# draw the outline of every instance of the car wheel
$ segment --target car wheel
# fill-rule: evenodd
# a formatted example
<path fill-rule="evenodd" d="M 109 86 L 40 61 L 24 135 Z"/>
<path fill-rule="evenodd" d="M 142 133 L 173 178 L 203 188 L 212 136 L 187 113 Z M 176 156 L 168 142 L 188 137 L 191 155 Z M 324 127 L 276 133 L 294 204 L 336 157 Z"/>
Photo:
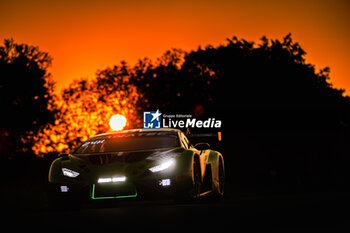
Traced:
<path fill-rule="evenodd" d="M 218 201 L 223 199 L 224 194 L 225 178 L 225 174 L 224 165 L 222 160 L 220 157 L 218 167 L 218 184 L 216 190 L 214 190 L 213 200 Z"/>
<path fill-rule="evenodd" d="M 221 158 L 219 161 L 218 177 L 219 179 L 219 190 L 218 190 L 220 195 L 223 196 L 224 192 L 225 180 L 225 173 L 224 166 Z"/>
<path fill-rule="evenodd" d="M 193 198 L 196 199 L 200 196 L 201 180 L 201 173 L 200 164 L 198 160 L 199 159 L 195 159 L 194 163 L 193 164 Z"/>
<path fill-rule="evenodd" d="M 186 189 L 186 191 L 182 193 L 177 195 L 174 199 L 177 204 L 189 204 L 194 202 L 200 197 L 201 181 L 201 175 L 200 164 L 198 158 L 195 158 L 195 159 L 192 165 L 192 175 L 193 177 L 192 184 L 189 184 L 188 189 Z"/>

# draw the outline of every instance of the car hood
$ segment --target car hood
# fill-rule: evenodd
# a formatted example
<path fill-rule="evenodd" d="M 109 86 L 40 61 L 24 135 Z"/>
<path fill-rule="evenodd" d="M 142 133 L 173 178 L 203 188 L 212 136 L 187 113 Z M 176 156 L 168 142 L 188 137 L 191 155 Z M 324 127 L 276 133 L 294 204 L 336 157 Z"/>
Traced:
<path fill-rule="evenodd" d="M 73 156 L 87 163 L 95 165 L 106 165 L 117 162 L 120 163 L 134 163 L 147 160 L 151 162 L 152 161 L 160 161 L 169 158 L 174 158 L 180 153 L 184 151 L 184 149 L 180 147 L 176 148 L 172 148 L 158 149 L 142 151 L 127 151 L 108 153 L 83 154 L 73 154 Z"/>

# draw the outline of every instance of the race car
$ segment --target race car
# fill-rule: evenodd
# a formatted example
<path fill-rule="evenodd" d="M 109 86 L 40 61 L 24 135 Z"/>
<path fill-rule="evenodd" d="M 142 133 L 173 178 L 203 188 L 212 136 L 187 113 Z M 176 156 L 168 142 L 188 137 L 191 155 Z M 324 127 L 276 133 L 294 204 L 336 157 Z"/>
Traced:
<path fill-rule="evenodd" d="M 178 200 L 186 200 L 193 201 L 203 197 L 209 197 L 216 200 L 221 199 L 224 194 L 225 171 L 224 164 L 224 159 L 221 153 L 210 149 L 208 143 L 199 143 L 193 146 L 183 132 L 177 129 L 162 128 L 160 129 L 136 129 L 105 133 L 94 136 L 83 143 L 71 154 L 61 154 L 51 165 L 49 172 L 49 197 L 51 201 L 71 201 L 80 202 L 84 200 L 120 199 L 155 198 L 169 197 Z"/>

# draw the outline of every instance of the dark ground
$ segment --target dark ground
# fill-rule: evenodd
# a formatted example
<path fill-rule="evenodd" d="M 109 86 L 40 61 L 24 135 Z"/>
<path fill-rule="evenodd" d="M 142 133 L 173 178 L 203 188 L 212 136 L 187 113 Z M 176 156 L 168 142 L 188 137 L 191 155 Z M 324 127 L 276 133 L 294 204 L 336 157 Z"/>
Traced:
<path fill-rule="evenodd" d="M 162 231 L 167 230 L 185 230 L 189 228 L 199 230 L 222 230 L 232 232 L 318 232 L 322 231 L 333 232 L 346 232 L 350 231 L 349 193 L 324 192 L 320 193 L 296 193 L 282 194 L 262 193 L 250 194 L 236 193 L 229 190 L 224 200 L 217 203 L 203 202 L 191 204 L 177 204 L 170 200 L 156 201 L 141 201 L 135 202 L 125 201 L 117 203 L 112 201 L 102 205 L 86 204 L 77 209 L 53 209 L 49 207 L 45 197 L 44 186 L 39 184 L 22 184 L 23 192 L 18 192 L 18 184 L 6 187 L 7 192 L 1 192 L 2 208 L 2 226 L 10 226 L 12 230 L 19 229 L 46 231 L 57 229 L 64 231 L 70 231 L 89 232 L 105 230 L 117 231 L 121 229 Z"/>
<path fill-rule="evenodd" d="M 48 170 L 51 161 L 27 159 L 2 163 L 1 173 L 3 180 L 0 195 L 0 203 L 2 215 L 0 223 L 4 227 L 9 226 L 12 231 L 18 229 L 32 230 L 49 232 L 53 230 L 63 232 L 99 232 L 110 231 L 117 232 L 142 230 L 163 232 L 171 230 L 192 231 L 214 230 L 220 232 L 350 232 L 350 190 L 348 186 L 349 180 L 349 150 L 348 136 L 340 137 L 331 132 L 304 132 L 300 134 L 275 132 L 269 133 L 257 132 L 253 133 L 239 133 L 226 138 L 220 150 L 224 154 L 226 169 L 226 195 L 223 201 L 216 203 L 203 202 L 191 204 L 177 204 L 170 200 L 132 202 L 128 201 L 103 203 L 103 205 L 85 204 L 79 209 L 54 209 L 49 207 L 45 193 Z"/>

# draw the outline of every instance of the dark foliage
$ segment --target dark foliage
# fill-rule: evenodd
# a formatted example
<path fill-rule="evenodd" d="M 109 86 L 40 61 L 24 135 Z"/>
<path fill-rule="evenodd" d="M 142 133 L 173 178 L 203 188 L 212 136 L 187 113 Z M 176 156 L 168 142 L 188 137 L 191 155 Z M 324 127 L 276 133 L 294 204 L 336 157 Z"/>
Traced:
<path fill-rule="evenodd" d="M 305 52 L 298 43 L 294 43 L 290 34 L 279 40 L 269 40 L 264 36 L 258 44 L 234 37 L 218 47 L 208 46 L 188 53 L 178 49 L 173 49 L 167 52 L 153 64 L 148 58 L 139 61 L 132 69 L 123 62 L 119 65 L 96 72 L 96 79 L 90 89 L 85 81 L 78 82 L 78 88 L 67 88 L 61 97 L 65 100 L 81 101 L 80 96 L 89 94 L 89 90 L 95 90 L 100 94 L 93 101 L 107 106 L 107 102 L 119 98 L 108 98 L 119 92 L 130 97 L 132 93 L 137 93 L 137 97 L 128 102 L 139 111 L 137 117 L 133 111 L 131 115 L 132 126 L 141 127 L 142 111 L 158 109 L 167 114 L 176 113 L 191 114 L 195 117 L 205 119 L 209 117 L 220 118 L 223 122 L 221 130 L 224 139 L 213 147 L 223 153 L 225 160 L 227 183 L 235 191 L 288 191 L 347 190 L 350 179 L 349 164 L 350 140 L 349 97 L 343 96 L 344 90 L 331 87 L 329 67 L 316 72 L 314 65 L 305 62 Z M 49 57 L 32 47 L 14 45 L 13 41 L 6 41 L 0 52 L 0 58 L 2 111 L 10 114 L 2 114 L 1 129 L 1 144 L 12 143 L 18 147 L 21 138 L 29 133 L 35 134 L 39 128 L 52 120 L 52 111 L 47 108 L 50 102 L 51 94 L 47 79 L 46 67 L 51 63 Z M 127 101 L 118 103 L 121 109 L 127 108 Z M 54 159 L 57 154 L 51 154 L 48 160 Z M 73 105 L 67 105 L 67 110 L 73 110 Z M 81 104 L 88 109 L 88 104 Z M 8 123 L 12 118 L 15 123 Z M 22 116 L 26 116 L 22 123 Z M 4 142 L 5 137 L 9 142 Z"/>
<path fill-rule="evenodd" d="M 348 154 L 350 150 L 349 117 L 349 97 L 343 95 L 344 90 L 334 88 L 330 82 L 330 68 L 325 68 L 316 72 L 314 65 L 305 62 L 305 52 L 298 43 L 293 42 L 290 33 L 281 40 L 269 40 L 264 36 L 259 44 L 234 37 L 225 44 L 217 47 L 209 46 L 187 53 L 180 50 L 169 51 L 154 65 L 148 60 L 140 61 L 136 67 L 133 81 L 145 97 L 139 100 L 140 111 L 159 109 L 165 113 L 189 113 L 198 118 L 214 117 L 223 119 L 223 141 L 218 149 L 224 154 L 229 184 L 233 185 L 235 190 L 242 190 L 246 188 L 254 190 L 267 190 L 274 189 L 287 191 L 304 190 L 347 190 L 346 185 L 350 179 Z"/>
<path fill-rule="evenodd" d="M 15 153 L 29 151 L 30 153 L 33 142 L 28 136 L 34 135 L 44 126 L 49 123 L 53 122 L 55 112 L 52 104 L 53 92 L 53 83 L 50 79 L 50 74 L 46 72 L 48 67 L 51 63 L 51 57 L 46 53 L 41 51 L 36 47 L 23 44 L 17 44 L 12 40 L 5 39 L 3 46 L 0 46 L 0 97 L 1 101 L 0 138 L 1 142 L 0 151 L 2 156 L 9 157 Z"/>
<path fill-rule="evenodd" d="M 282 41 L 276 40 L 269 40 L 263 36 L 260 44 L 236 38 L 228 39 L 228 44 L 217 47 L 208 46 L 204 49 L 200 48 L 196 51 L 185 53 L 180 50 L 169 51 L 160 60 L 159 65 L 153 66 L 146 61 L 141 61 L 135 69 L 137 70 L 134 81 L 145 96 L 139 104 L 142 109 L 158 108 L 166 112 L 191 112 L 195 115 L 199 107 L 208 116 L 212 115 L 224 117 L 230 116 L 231 120 L 224 121 L 228 127 L 233 128 L 256 129 L 273 126 L 277 129 L 312 126 L 313 128 L 322 127 L 335 127 L 348 122 L 347 113 L 349 106 L 349 98 L 343 96 L 344 90 L 333 88 L 329 80 L 329 67 L 317 72 L 314 66 L 305 62 L 305 53 L 298 43 L 293 42 L 290 33 Z"/>

